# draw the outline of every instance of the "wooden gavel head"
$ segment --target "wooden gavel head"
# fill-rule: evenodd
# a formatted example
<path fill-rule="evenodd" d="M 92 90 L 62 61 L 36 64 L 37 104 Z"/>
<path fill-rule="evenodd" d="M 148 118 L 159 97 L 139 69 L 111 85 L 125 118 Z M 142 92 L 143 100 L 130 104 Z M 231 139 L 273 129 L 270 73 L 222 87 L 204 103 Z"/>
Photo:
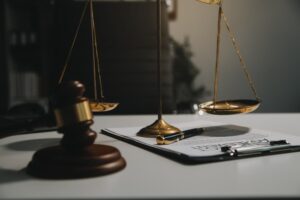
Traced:
<path fill-rule="evenodd" d="M 61 142 L 62 146 L 69 149 L 79 148 L 83 148 L 92 144 L 96 138 L 97 134 L 89 128 L 93 123 L 93 115 L 90 108 L 89 100 L 83 96 L 85 89 L 84 85 L 78 81 L 72 81 L 65 83 L 59 87 L 56 97 L 53 103 L 54 108 L 54 112 L 59 132 L 65 134 Z"/>

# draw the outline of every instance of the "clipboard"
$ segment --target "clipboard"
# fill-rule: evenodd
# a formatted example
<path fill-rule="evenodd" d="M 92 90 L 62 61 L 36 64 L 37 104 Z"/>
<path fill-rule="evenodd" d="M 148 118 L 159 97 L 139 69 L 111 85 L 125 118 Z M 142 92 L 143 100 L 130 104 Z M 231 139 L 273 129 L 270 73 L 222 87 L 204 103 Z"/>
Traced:
<path fill-rule="evenodd" d="M 102 134 L 115 138 L 138 147 L 144 150 L 152 152 L 183 164 L 198 164 L 216 162 L 270 155 L 289 153 L 300 151 L 300 137 L 290 135 L 286 134 L 262 130 L 250 129 L 250 128 L 233 125 L 202 121 L 195 121 L 178 124 L 175 125 L 182 130 L 188 130 L 192 128 L 205 127 L 207 131 L 197 136 L 169 145 L 157 145 L 154 138 L 143 138 L 136 135 L 140 127 L 108 128 L 101 130 Z"/>

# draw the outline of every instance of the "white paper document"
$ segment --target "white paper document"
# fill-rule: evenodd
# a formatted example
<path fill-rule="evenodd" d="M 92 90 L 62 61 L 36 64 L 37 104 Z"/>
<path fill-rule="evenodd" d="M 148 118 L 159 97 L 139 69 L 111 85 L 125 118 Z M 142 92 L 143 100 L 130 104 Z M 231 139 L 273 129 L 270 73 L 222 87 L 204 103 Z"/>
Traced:
<path fill-rule="evenodd" d="M 141 144 L 166 151 L 179 153 L 187 155 L 190 157 L 205 157 L 222 155 L 225 153 L 221 151 L 221 147 L 225 146 L 229 146 L 258 145 L 271 141 L 286 140 L 291 145 L 300 145 L 300 137 L 270 131 L 250 129 L 250 128 L 227 124 L 222 124 L 205 121 L 194 121 L 192 122 L 173 124 L 183 131 L 195 128 L 205 128 L 201 134 L 167 145 L 156 145 L 156 138 L 147 138 L 136 135 L 143 127 L 117 128 L 111 128 L 103 129 L 104 133 L 128 140 L 134 141 Z"/>

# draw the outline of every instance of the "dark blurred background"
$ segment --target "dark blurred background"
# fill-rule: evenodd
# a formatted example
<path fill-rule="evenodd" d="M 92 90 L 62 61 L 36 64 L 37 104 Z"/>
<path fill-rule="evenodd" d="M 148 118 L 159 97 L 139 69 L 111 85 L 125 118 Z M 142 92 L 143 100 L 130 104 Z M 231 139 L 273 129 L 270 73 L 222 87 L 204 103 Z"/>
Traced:
<path fill-rule="evenodd" d="M 86 1 L 60 0 L 1 0 L 0 5 L 0 63 L 1 71 L 0 78 L 1 82 L 0 111 L 3 120 L 29 120 L 38 119 L 49 112 L 49 99 L 55 92 L 61 72 L 83 9 Z M 94 8 L 100 58 L 101 71 L 103 80 L 105 100 L 109 102 L 119 102 L 120 106 L 114 111 L 107 114 L 152 114 L 157 113 L 157 98 L 156 35 L 156 1 L 95 1 Z M 192 83 L 199 71 L 191 61 L 190 45 L 187 41 L 181 44 L 172 39 L 169 34 L 169 18 L 175 19 L 175 13 L 169 13 L 165 2 L 162 8 L 162 96 L 164 113 L 194 113 L 193 105 L 201 96 L 204 92 L 204 88 L 192 88 Z M 78 80 L 86 84 L 86 96 L 92 98 L 93 94 L 92 52 L 91 47 L 90 19 L 88 11 L 83 21 L 64 80 Z"/>
<path fill-rule="evenodd" d="M 49 113 L 49 99 L 54 93 L 85 2 L 80 0 L 0 0 L 0 91 L 0 108 L 1 124 L 14 124 L 16 120 L 22 123 L 34 122 Z M 300 43 L 298 38 L 300 33 L 300 0 L 225 0 L 223 7 L 237 40 L 263 103 L 258 112 L 300 112 L 300 83 L 299 79 L 300 67 Z M 120 103 L 119 108 L 106 114 L 153 114 L 157 112 L 156 29 L 156 14 L 155 1 L 146 0 L 128 1 L 96 0 L 95 5 L 95 16 L 105 100 Z M 163 5 L 162 16 L 162 91 L 164 113 L 197 113 L 197 104 L 212 98 L 213 70 L 214 71 L 217 21 L 217 7 L 200 3 L 194 0 L 168 0 L 169 7 Z M 239 68 L 239 63 L 227 33 L 223 28 L 221 48 L 220 98 L 253 98 L 242 71 Z M 93 98 L 92 75 L 92 58 L 89 13 L 86 14 L 78 36 L 64 81 L 79 80 L 86 85 L 86 96 Z"/>

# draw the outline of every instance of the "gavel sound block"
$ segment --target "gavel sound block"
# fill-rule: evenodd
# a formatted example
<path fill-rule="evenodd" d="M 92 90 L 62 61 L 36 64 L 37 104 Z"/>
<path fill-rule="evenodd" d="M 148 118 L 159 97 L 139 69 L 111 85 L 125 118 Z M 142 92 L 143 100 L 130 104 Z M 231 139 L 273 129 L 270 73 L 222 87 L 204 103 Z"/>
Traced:
<path fill-rule="evenodd" d="M 93 123 L 93 118 L 88 99 L 82 96 L 85 90 L 84 85 L 77 81 L 73 81 L 61 86 L 54 102 L 56 120 L 58 127 L 58 132 L 62 133 L 63 137 L 59 146 L 49 147 L 38 151 L 34 154 L 32 159 L 27 168 L 27 173 L 40 178 L 53 179 L 66 179 L 90 177 L 108 174 L 119 171 L 125 167 L 126 163 L 119 151 L 115 148 L 110 146 L 94 144 L 97 134 L 96 132 L 90 129 L 90 127 Z"/>

